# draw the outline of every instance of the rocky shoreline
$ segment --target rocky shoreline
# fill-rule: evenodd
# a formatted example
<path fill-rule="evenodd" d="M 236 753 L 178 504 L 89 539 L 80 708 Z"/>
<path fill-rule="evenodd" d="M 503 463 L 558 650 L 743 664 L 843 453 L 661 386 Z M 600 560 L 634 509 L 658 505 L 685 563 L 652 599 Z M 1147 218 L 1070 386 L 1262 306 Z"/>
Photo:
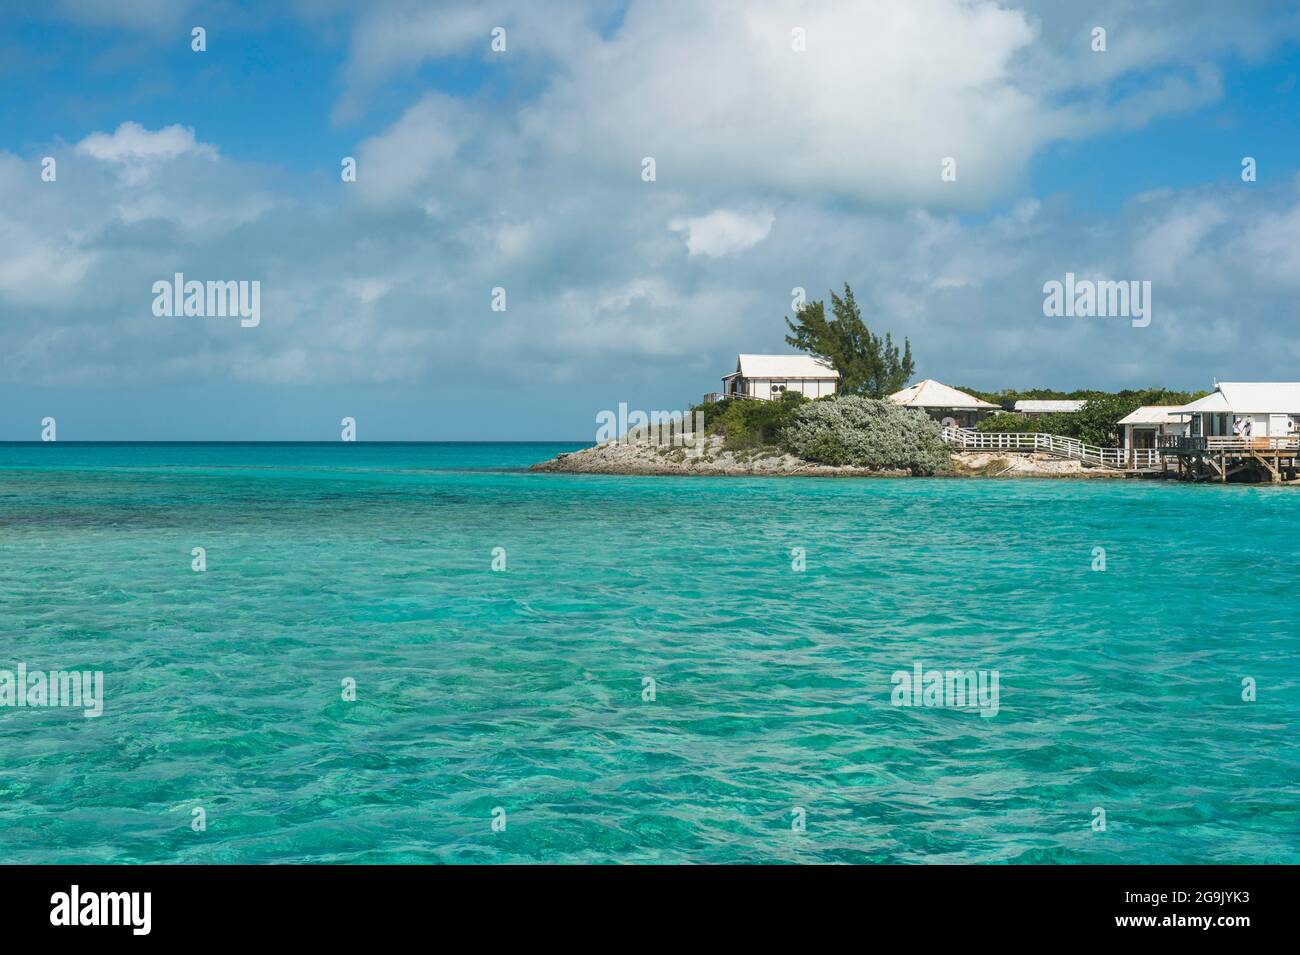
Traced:
<path fill-rule="evenodd" d="M 876 470 L 860 467 L 823 465 L 809 462 L 775 448 L 733 451 L 723 448 L 721 438 L 714 436 L 700 454 L 691 455 L 686 448 L 613 442 L 566 454 L 531 466 L 530 471 L 556 473 L 661 476 L 805 476 L 830 477 L 898 477 L 911 476 L 907 470 Z M 952 454 L 953 466 L 947 477 L 1123 479 L 1124 472 L 1085 466 L 1080 462 L 1037 453 L 983 452 L 961 452 Z"/>

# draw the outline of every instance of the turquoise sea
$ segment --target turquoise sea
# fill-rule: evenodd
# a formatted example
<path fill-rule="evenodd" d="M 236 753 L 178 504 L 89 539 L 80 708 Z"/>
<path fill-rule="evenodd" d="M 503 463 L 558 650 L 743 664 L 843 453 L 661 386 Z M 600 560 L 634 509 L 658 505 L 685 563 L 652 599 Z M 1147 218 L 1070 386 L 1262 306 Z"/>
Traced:
<path fill-rule="evenodd" d="M 640 478 L 528 474 L 526 466 L 577 444 L 87 445 L 0 445 L 0 670 L 103 670 L 104 715 L 88 719 L 75 709 L 0 707 L 0 858 L 7 862 L 440 862 L 1195 863 L 1300 862 L 1300 488 L 1071 481 Z M 923 668 L 998 670 L 1000 709 L 991 719 L 965 708 L 892 706 L 892 673 Z M 191 570 L 192 548 L 206 548 L 206 572 Z M 206 811 L 206 831 L 191 828 L 195 806 Z M 1253 679 L 1258 699 L 1243 702 L 1243 679 Z M 345 679 L 356 680 L 356 702 L 342 699 Z M 493 571 L 493 549 L 504 548 L 505 570 Z"/>

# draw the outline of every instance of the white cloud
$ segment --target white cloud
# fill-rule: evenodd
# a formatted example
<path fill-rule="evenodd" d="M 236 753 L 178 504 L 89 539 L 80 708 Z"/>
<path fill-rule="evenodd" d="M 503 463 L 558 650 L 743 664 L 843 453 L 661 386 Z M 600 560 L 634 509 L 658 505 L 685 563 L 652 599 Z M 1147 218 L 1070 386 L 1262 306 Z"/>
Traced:
<path fill-rule="evenodd" d="M 673 219 L 670 223 L 670 229 L 675 232 L 684 232 L 690 256 L 724 256 L 750 248 L 767 237 L 775 220 L 774 215 L 769 211 L 746 213 L 720 209 L 701 217 Z"/>
<path fill-rule="evenodd" d="M 571 58 L 548 92 L 525 114 L 527 132 L 570 162 L 635 172 L 642 156 L 656 157 L 659 185 L 717 190 L 747 189 L 898 204 L 938 202 L 945 205 L 975 205 L 1002 191 L 1050 132 L 1043 105 L 1013 82 L 1013 60 L 1035 37 L 1026 15 L 991 4 L 940 0 L 882 0 L 873 4 L 834 2 L 812 6 L 796 2 L 756 5 L 738 0 L 720 0 L 716 4 L 632 2 L 618 32 L 590 55 Z M 941 182 L 940 165 L 945 156 L 957 158 L 958 182 Z M 792 27 L 806 29 L 807 52 L 792 50 Z"/>
<path fill-rule="evenodd" d="M 1155 221 L 1135 242 L 1133 258 L 1135 278 L 1169 283 L 1184 281 L 1189 273 L 1197 270 L 1199 255 L 1205 241 L 1217 227 L 1229 221 L 1228 213 L 1218 200 L 1197 200 L 1182 208 L 1175 208 L 1164 217 Z"/>
<path fill-rule="evenodd" d="M 494 67 L 506 70 L 522 65 L 533 67 L 578 55 L 596 47 L 599 38 L 589 22 L 611 2 L 520 3 L 503 0 L 442 0 L 434 5 L 418 0 L 378 0 L 365 6 L 352 35 L 348 59 L 344 69 L 345 90 L 333 112 L 334 122 L 351 122 L 362 116 L 375 89 L 396 75 L 408 73 L 427 61 L 467 57 L 492 60 Z M 506 29 L 506 51 L 491 52 L 491 32 L 497 25 Z"/>
<path fill-rule="evenodd" d="M 193 128 L 175 124 L 152 132 L 135 122 L 122 122 L 113 134 L 98 132 L 90 134 L 77 144 L 77 152 L 102 161 L 115 163 L 168 161 L 187 154 L 216 158 L 215 147 L 196 141 Z"/>
<path fill-rule="evenodd" d="M 81 248 L 70 238 L 42 230 L 0 214 L 0 300 L 7 298 L 13 303 L 26 306 L 65 303 L 74 298 L 71 293 L 86 275 L 96 258 L 95 253 Z"/>
<path fill-rule="evenodd" d="M 358 150 L 357 188 L 368 201 L 382 203 L 409 197 L 415 189 L 428 181 L 435 171 L 454 157 L 474 126 L 471 116 L 460 103 L 442 94 L 429 94 L 412 106 L 387 131 L 363 141 Z"/>

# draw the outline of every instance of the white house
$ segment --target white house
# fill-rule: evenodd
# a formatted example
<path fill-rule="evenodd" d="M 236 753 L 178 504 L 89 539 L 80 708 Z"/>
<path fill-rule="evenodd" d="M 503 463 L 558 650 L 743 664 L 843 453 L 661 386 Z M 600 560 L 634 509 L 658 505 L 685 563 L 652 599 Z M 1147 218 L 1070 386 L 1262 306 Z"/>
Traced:
<path fill-rule="evenodd" d="M 777 400 L 787 391 L 798 392 L 811 399 L 835 394 L 840 374 L 828 364 L 812 356 L 804 354 L 774 355 L 739 354 L 735 372 L 722 378 L 723 388 L 722 397 L 747 397 L 764 400 Z"/>
<path fill-rule="evenodd" d="M 1300 430 L 1300 382 L 1219 382 L 1214 392 L 1179 409 L 1189 424 L 1188 436 L 1255 438 L 1295 437 Z"/>
<path fill-rule="evenodd" d="M 890 400 L 901 405 L 926 411 L 930 416 L 942 422 L 965 428 L 972 428 L 978 420 L 999 409 L 996 405 L 931 379 L 927 379 L 888 396 Z"/>
<path fill-rule="evenodd" d="M 1188 425 L 1181 406 L 1141 406 L 1119 421 L 1122 437 L 1122 447 L 1126 450 L 1137 450 L 1154 449 L 1160 446 L 1159 436 L 1181 436 L 1186 434 Z"/>
<path fill-rule="evenodd" d="M 1013 410 L 1017 413 L 1030 417 L 1061 413 L 1073 413 L 1081 410 L 1086 403 L 1086 400 L 1062 399 L 1048 399 L 1044 400 L 1019 400 L 1014 403 Z"/>

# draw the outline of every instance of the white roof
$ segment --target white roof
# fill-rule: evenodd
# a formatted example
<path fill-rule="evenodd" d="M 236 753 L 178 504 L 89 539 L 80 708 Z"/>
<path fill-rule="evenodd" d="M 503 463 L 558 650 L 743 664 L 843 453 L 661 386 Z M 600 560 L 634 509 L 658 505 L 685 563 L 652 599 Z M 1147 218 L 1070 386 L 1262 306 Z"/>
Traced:
<path fill-rule="evenodd" d="M 998 406 L 931 379 L 926 379 L 889 396 L 890 400 L 898 404 L 910 407 L 950 409 L 996 409 Z"/>
<path fill-rule="evenodd" d="M 1141 406 L 1117 422 L 1121 425 L 1158 425 L 1183 423 L 1184 410 L 1182 406 Z"/>
<path fill-rule="evenodd" d="M 738 355 L 737 372 L 746 378 L 770 379 L 839 379 L 839 373 L 828 364 L 810 355 L 804 354 L 772 355 L 750 354 Z"/>
<path fill-rule="evenodd" d="M 1017 400 L 1014 405 L 1014 411 L 1023 413 L 1068 413 L 1077 412 L 1086 404 L 1086 400 L 1078 399 L 1071 399 L 1067 400 Z"/>
<path fill-rule="evenodd" d="M 1186 413 L 1223 412 L 1246 413 L 1300 413 L 1300 382 L 1221 382 L 1212 394 L 1192 402 L 1180 410 Z"/>

